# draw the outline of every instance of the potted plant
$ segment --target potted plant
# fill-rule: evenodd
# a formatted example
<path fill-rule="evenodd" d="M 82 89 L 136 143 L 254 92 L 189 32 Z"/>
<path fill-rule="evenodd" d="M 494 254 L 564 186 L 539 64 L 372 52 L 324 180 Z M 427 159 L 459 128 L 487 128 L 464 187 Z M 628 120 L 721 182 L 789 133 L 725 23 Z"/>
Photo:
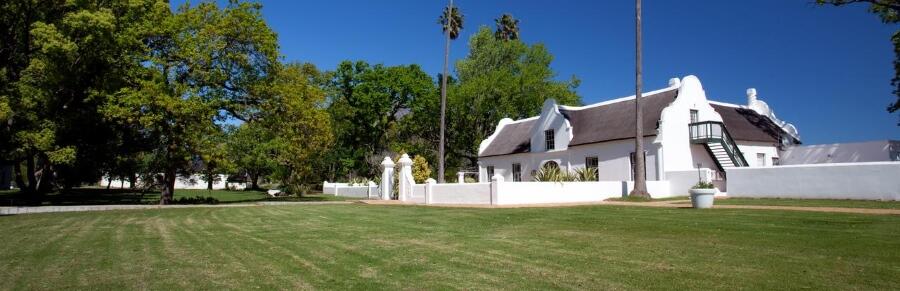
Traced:
<path fill-rule="evenodd" d="M 691 201 L 693 208 L 712 208 L 714 200 L 714 196 L 718 191 L 712 183 L 700 181 L 694 186 L 690 189 Z"/>

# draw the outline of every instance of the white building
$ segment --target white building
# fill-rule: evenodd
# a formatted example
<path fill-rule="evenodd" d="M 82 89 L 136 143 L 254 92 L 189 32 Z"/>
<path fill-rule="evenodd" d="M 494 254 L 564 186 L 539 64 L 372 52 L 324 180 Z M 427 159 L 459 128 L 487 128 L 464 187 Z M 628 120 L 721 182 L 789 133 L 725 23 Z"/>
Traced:
<path fill-rule="evenodd" d="M 679 79 L 671 79 L 668 87 L 643 94 L 642 103 L 646 172 L 647 180 L 667 180 L 667 175 L 681 175 L 692 170 L 696 178 L 697 168 L 708 168 L 718 173 L 715 177 L 726 177 L 729 167 L 768 166 L 779 163 L 780 152 L 787 146 L 801 143 L 795 126 L 778 119 L 766 103 L 757 99 L 755 88 L 747 90 L 747 104 L 739 105 L 708 100 L 699 79 L 693 75 Z M 598 168 L 599 181 L 632 181 L 632 177 L 635 125 L 634 95 L 580 107 L 557 105 L 553 99 L 546 100 L 539 116 L 514 121 L 508 118 L 500 121 L 494 133 L 479 145 L 479 180 L 485 182 L 495 174 L 502 175 L 506 181 L 530 181 L 540 167 L 554 163 L 563 169 L 571 171 L 585 166 Z M 719 181 L 720 189 L 724 188 L 724 182 Z"/>

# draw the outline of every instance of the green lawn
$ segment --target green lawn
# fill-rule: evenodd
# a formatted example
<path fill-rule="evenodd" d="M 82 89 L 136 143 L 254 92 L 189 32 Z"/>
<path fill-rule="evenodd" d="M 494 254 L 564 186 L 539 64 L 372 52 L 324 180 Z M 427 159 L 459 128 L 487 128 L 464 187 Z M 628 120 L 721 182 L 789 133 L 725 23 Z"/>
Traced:
<path fill-rule="evenodd" d="M 714 204 L 723 205 L 751 205 L 774 206 L 787 206 L 810 207 L 831 207 L 854 208 L 898 209 L 900 209 L 900 201 L 883 201 L 861 200 L 847 200 L 825 199 L 789 199 L 767 198 L 727 198 L 725 199 L 716 199 Z M 683 202 L 688 205 L 691 202 Z"/>
<path fill-rule="evenodd" d="M 98 205 L 121 204 L 154 204 L 159 202 L 160 192 L 147 192 L 142 195 L 139 191 L 128 189 L 82 188 L 77 188 L 57 193 L 53 193 L 38 197 L 21 194 L 17 191 L 0 192 L 0 206 L 25 205 Z M 330 195 L 321 195 L 321 193 L 315 193 L 302 197 L 289 196 L 272 198 L 264 191 L 247 190 L 243 191 L 221 190 L 197 190 L 177 189 L 173 198 L 210 197 L 215 199 L 220 203 L 233 203 L 267 201 L 322 201 L 347 200 L 347 198 Z"/>
<path fill-rule="evenodd" d="M 557 208 L 477 209 L 352 204 L 178 209 L 38 214 L 0 217 L 0 233 L 4 234 L 0 257 L 0 289 L 173 289 L 560 289 L 809 289 L 813 290 L 898 289 L 900 279 L 900 216 L 889 216 L 755 210 L 717 209 L 706 210 L 613 206 L 594 206 Z"/>

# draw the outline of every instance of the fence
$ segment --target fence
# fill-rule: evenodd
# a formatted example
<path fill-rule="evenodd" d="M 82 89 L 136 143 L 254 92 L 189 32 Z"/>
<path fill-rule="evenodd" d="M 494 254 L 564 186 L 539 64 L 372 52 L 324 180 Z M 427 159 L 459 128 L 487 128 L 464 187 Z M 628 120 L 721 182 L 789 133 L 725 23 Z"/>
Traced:
<path fill-rule="evenodd" d="M 323 184 L 323 193 L 332 195 L 345 197 L 367 199 L 378 197 L 378 185 L 370 181 L 367 186 L 362 186 L 350 185 L 347 183 L 330 183 L 326 181 Z"/>
<path fill-rule="evenodd" d="M 822 199 L 895 200 L 900 200 L 900 162 L 870 162 L 865 163 L 816 164 L 804 165 L 793 165 L 772 167 L 730 168 L 728 172 L 728 197 L 777 198 Z"/>

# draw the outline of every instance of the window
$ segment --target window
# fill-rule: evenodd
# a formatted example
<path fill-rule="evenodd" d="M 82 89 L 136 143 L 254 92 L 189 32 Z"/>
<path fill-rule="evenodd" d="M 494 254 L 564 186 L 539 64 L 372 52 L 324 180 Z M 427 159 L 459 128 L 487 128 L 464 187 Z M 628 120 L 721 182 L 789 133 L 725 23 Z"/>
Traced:
<path fill-rule="evenodd" d="M 585 163 L 585 167 L 588 168 L 598 168 L 599 161 L 598 157 L 594 156 L 595 157 L 586 157 Z"/>
<path fill-rule="evenodd" d="M 557 162 L 553 161 L 548 161 L 543 164 L 544 169 L 545 168 L 559 168 L 559 166 Z"/>
<path fill-rule="evenodd" d="M 690 110 L 690 122 L 693 123 L 699 122 L 698 111 L 699 110 L 692 110 L 694 109 Z"/>
<path fill-rule="evenodd" d="M 517 163 L 513 163 L 515 164 L 512 164 L 512 168 L 513 180 L 514 182 L 518 182 L 522 181 L 521 172 L 521 164 Z"/>
<path fill-rule="evenodd" d="M 551 130 L 545 130 L 545 148 L 547 151 L 552 150 L 555 148 L 555 139 L 554 130 L 550 129 Z"/>
<path fill-rule="evenodd" d="M 598 157 L 594 156 L 595 157 L 586 157 L 585 162 L 585 168 L 593 168 L 596 172 L 597 173 L 595 179 L 596 177 L 599 182 L 599 171 L 598 167 L 599 165 L 599 161 Z"/>
<path fill-rule="evenodd" d="M 630 156 L 630 164 L 631 168 L 630 173 L 631 171 L 631 180 L 634 180 L 636 173 L 635 153 L 631 151 Z M 644 161 L 644 177 L 647 178 L 646 171 L 647 170 L 646 163 L 646 155 L 647 151 L 644 151 L 643 155 Z"/>
<path fill-rule="evenodd" d="M 773 157 L 771 158 L 772 164 L 772 166 L 776 166 L 780 165 L 780 159 L 777 157 Z"/>
<path fill-rule="evenodd" d="M 755 166 L 765 166 L 765 164 L 766 158 L 764 153 L 757 153 L 757 165 Z"/>
<path fill-rule="evenodd" d="M 493 178 L 494 174 L 494 166 L 487 166 L 488 181 L 489 180 L 491 180 Z"/>

